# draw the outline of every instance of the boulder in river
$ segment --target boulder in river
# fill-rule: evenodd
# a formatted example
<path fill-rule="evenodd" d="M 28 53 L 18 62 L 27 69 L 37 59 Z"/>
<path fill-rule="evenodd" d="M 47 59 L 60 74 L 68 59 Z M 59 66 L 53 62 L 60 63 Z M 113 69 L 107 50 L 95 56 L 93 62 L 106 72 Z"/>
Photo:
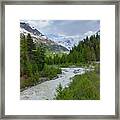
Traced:
<path fill-rule="evenodd" d="M 79 69 L 76 69 L 78 70 L 74 70 L 73 73 L 76 74 L 81 72 L 83 70 Z"/>

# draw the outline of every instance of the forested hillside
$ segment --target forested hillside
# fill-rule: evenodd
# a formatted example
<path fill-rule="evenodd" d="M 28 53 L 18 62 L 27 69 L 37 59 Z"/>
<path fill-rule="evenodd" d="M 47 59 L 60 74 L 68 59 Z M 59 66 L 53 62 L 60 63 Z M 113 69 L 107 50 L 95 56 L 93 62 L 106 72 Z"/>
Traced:
<path fill-rule="evenodd" d="M 40 44 L 35 44 L 32 39 L 30 34 L 26 35 L 28 36 L 23 35 L 21 38 L 20 43 L 20 75 L 21 83 L 20 81 L 21 87 L 21 89 L 24 88 L 34 85 L 35 85 L 39 82 L 43 81 L 44 79 L 40 79 L 43 77 L 47 77 L 46 80 L 47 79 L 51 78 L 50 79 L 54 77 L 59 73 L 61 73 L 61 70 L 57 67 L 49 66 L 45 64 L 45 50 L 44 46 L 43 46 Z"/>
<path fill-rule="evenodd" d="M 82 41 L 80 41 L 78 45 L 73 47 L 69 54 L 65 54 L 59 55 L 60 54 L 55 54 L 51 56 L 47 56 L 46 59 L 46 63 L 49 64 L 73 64 L 71 65 L 77 64 L 92 63 L 90 62 L 100 61 L 100 36 L 97 31 L 96 35 L 92 35 L 90 38 L 86 37 L 87 38 Z"/>

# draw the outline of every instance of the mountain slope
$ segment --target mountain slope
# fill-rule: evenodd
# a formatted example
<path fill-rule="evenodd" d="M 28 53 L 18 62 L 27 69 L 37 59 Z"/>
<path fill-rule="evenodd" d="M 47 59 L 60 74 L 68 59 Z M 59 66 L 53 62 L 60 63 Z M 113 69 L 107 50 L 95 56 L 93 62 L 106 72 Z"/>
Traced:
<path fill-rule="evenodd" d="M 89 32 L 84 33 L 81 37 L 81 35 L 70 36 L 55 34 L 47 34 L 46 36 L 51 39 L 55 42 L 58 43 L 58 44 L 63 46 L 70 50 L 75 46 L 77 46 L 79 43 L 81 41 L 87 37 L 89 37 L 96 34 L 98 32 L 87 31 Z"/>
<path fill-rule="evenodd" d="M 60 45 L 56 42 L 55 42 L 47 37 L 47 36 L 44 35 L 39 31 L 35 28 L 31 28 L 31 26 L 27 23 L 20 22 L 20 36 L 24 35 L 22 34 L 27 35 L 29 33 L 33 39 L 33 41 L 37 44 L 42 44 L 43 45 L 48 49 L 55 52 L 65 51 L 64 52 L 69 50 L 65 47 L 61 45 Z"/>
<path fill-rule="evenodd" d="M 40 32 L 40 31 L 33 27 L 30 27 L 32 26 L 28 23 L 22 22 L 20 22 L 20 31 L 21 35 L 23 34 L 28 35 L 26 34 L 30 33 L 34 41 L 34 42 L 39 44 L 41 43 L 45 45 L 46 46 L 50 47 L 52 50 L 57 51 L 68 51 L 72 50 L 73 47 L 78 45 L 80 41 L 81 41 L 87 37 L 89 38 L 90 36 L 95 35 L 96 35 L 97 32 L 89 31 L 85 33 L 82 35 L 66 36 L 67 35 L 57 34 L 47 34 L 45 35 Z M 52 49 L 52 47 L 54 48 L 56 49 Z M 99 31 L 98 31 L 99 33 L 101 32 Z"/>
<path fill-rule="evenodd" d="M 55 42 L 58 43 L 58 44 L 63 46 L 70 50 L 71 50 L 74 45 L 76 45 L 76 43 L 75 38 L 69 37 L 63 35 L 59 35 L 55 34 L 57 35 L 53 34 L 47 34 L 46 36 L 51 39 Z"/>

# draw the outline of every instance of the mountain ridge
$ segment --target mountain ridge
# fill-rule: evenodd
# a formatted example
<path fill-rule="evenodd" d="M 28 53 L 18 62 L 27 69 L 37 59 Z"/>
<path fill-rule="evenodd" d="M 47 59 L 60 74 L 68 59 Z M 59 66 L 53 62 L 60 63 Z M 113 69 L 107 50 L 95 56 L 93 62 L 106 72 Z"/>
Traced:
<path fill-rule="evenodd" d="M 85 33 L 81 36 L 78 35 L 74 36 L 70 36 L 55 34 L 49 33 L 51 34 L 45 34 L 45 35 L 39 31 L 39 30 L 34 27 L 30 27 L 32 26 L 28 23 L 22 22 L 20 22 L 20 31 L 21 35 L 23 34 L 28 35 L 26 34 L 30 33 L 35 43 L 39 43 L 37 44 L 41 43 L 49 45 L 52 45 L 57 46 L 55 47 L 56 49 L 58 45 L 59 50 L 58 51 L 61 49 L 64 51 L 70 51 L 74 46 L 78 45 L 79 42 L 83 40 L 87 37 L 90 37 L 92 35 L 96 35 L 98 32 L 100 35 L 100 30 L 99 30 L 96 32 L 89 31 L 86 33 Z"/>
<path fill-rule="evenodd" d="M 51 50 L 55 52 L 62 51 L 69 51 L 67 48 L 61 45 L 60 45 L 52 40 L 50 39 L 35 28 L 31 28 L 31 27 L 28 23 L 20 22 L 20 36 L 21 38 L 23 34 L 26 35 L 29 33 L 33 39 L 33 43 L 34 42 L 38 44 L 44 44 L 42 45 L 46 46 Z"/>

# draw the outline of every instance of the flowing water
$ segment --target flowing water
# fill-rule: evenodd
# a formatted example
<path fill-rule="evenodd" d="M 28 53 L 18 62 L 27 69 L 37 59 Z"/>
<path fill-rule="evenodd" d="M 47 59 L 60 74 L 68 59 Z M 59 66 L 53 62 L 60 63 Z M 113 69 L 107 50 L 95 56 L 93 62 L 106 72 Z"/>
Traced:
<path fill-rule="evenodd" d="M 63 88 L 67 86 L 69 86 L 67 85 L 71 82 L 71 78 L 75 76 L 75 75 L 84 74 L 87 69 L 83 68 L 61 68 L 62 70 L 62 74 L 58 75 L 58 78 L 48 81 L 46 81 L 42 83 L 32 87 L 25 90 L 20 93 L 20 99 L 23 100 L 47 100 L 45 99 L 52 100 L 55 96 L 56 92 L 56 88 L 57 88 L 59 84 L 61 84 Z"/>

